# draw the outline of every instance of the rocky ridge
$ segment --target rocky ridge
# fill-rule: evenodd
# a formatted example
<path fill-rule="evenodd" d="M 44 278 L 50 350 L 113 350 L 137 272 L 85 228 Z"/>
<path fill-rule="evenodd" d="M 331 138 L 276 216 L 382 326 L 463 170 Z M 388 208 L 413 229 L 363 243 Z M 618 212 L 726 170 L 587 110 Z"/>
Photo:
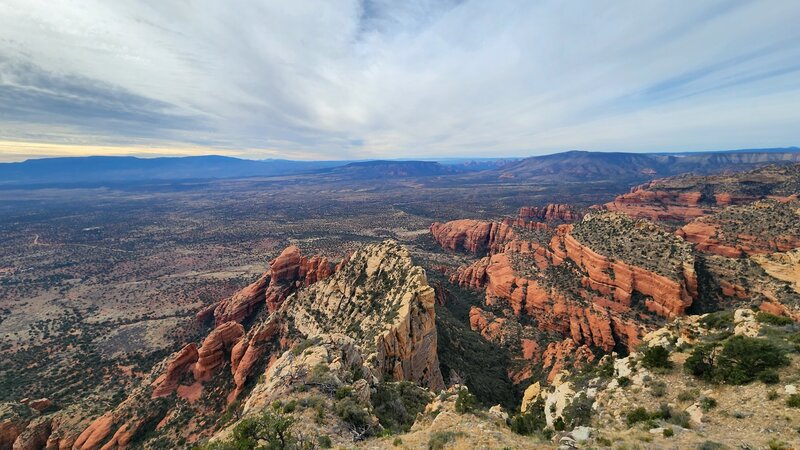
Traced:
<path fill-rule="evenodd" d="M 283 392 L 300 382 L 316 386 L 312 373 L 319 364 L 325 363 L 327 378 L 330 374 L 340 388 L 344 382 L 364 384 L 367 390 L 378 383 L 408 381 L 437 391 L 445 388 L 438 362 L 433 288 L 428 285 L 423 269 L 413 264 L 407 250 L 392 241 L 367 246 L 348 257 L 336 270 L 323 258 L 303 258 L 295 247 L 286 248 L 272 263 L 269 271 L 257 281 L 219 304 L 215 309 L 216 325 L 199 346 L 191 342 L 155 367 L 139 388 L 135 389 L 124 402 L 95 420 L 73 440 L 75 449 L 126 448 L 142 439 L 143 433 L 155 427 L 157 439 L 179 445 L 209 434 L 221 425 L 215 418 L 232 405 L 243 405 L 240 414 L 246 416 L 262 412 Z M 334 417 L 332 421 L 358 439 L 365 430 L 358 431 Z M 255 299 L 264 306 L 259 314 Z M 295 374 L 287 379 L 289 369 Z"/>
<path fill-rule="evenodd" d="M 747 204 L 762 199 L 784 199 L 797 198 L 797 194 L 800 189 L 800 164 L 786 166 L 769 166 L 747 172 L 705 176 L 685 175 L 651 181 L 633 188 L 630 193 L 621 195 L 612 201 L 602 206 L 606 209 L 624 213 L 637 218 L 644 218 L 656 222 L 679 224 L 707 215 L 726 206 Z"/>

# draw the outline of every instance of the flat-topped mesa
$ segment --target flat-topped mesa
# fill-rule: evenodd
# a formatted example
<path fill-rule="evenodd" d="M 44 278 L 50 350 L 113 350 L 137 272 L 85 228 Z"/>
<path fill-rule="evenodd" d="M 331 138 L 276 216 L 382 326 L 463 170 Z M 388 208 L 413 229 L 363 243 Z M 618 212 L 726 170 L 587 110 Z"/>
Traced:
<path fill-rule="evenodd" d="M 461 267 L 449 277 L 452 282 L 475 289 L 485 289 L 487 305 L 507 304 L 516 316 L 526 315 L 534 319 L 539 330 L 570 338 L 578 347 L 583 345 L 608 351 L 621 347 L 633 349 L 644 329 L 639 314 L 650 314 L 671 318 L 681 314 L 691 305 L 697 289 L 693 258 L 689 244 L 649 223 L 631 219 L 624 215 L 606 212 L 588 214 L 580 223 L 563 225 L 546 233 L 536 233 L 533 240 L 520 239 L 508 243 L 503 251 L 483 258 L 470 265 Z M 492 330 L 480 325 L 482 316 L 475 315 L 474 328 Z M 548 244 L 541 243 L 550 235 Z M 527 246 L 517 245 L 527 241 Z"/>
<path fill-rule="evenodd" d="M 434 238 L 443 248 L 455 251 L 466 251 L 475 254 L 493 253 L 502 250 L 506 242 L 514 239 L 515 235 L 511 225 L 508 221 L 496 222 L 464 219 L 443 223 L 435 222 L 429 227 Z"/>
<path fill-rule="evenodd" d="M 746 205 L 739 205 L 725 208 L 711 215 L 697 219 L 687 224 L 675 233 L 695 245 L 697 250 L 735 258 L 747 255 L 756 255 L 787 251 L 800 247 L 800 201 L 789 199 L 765 200 Z"/>
<path fill-rule="evenodd" d="M 433 390 L 443 389 L 444 385 L 438 361 L 434 303 L 435 293 L 428 283 L 423 269 L 413 264 L 407 250 L 393 241 L 386 241 L 379 244 L 368 245 L 355 252 L 346 264 L 332 276 L 294 294 L 284 303 L 279 312 L 286 316 L 300 334 L 306 336 L 341 333 L 352 337 L 363 351 L 376 376 L 380 379 L 407 380 L 427 386 Z"/>
<path fill-rule="evenodd" d="M 285 298 L 298 287 L 310 285 L 333 274 L 334 267 L 325 257 L 316 255 L 309 258 L 302 256 L 298 246 L 291 245 L 270 263 L 270 269 L 266 272 L 256 281 L 218 304 L 214 311 L 215 322 L 217 326 L 229 321 L 242 322 L 251 316 L 253 312 L 263 304 L 266 304 L 269 311 L 274 312 Z"/>
<path fill-rule="evenodd" d="M 608 211 L 621 212 L 635 218 L 643 218 L 660 222 L 678 222 L 683 223 L 710 213 L 712 210 L 707 206 L 699 204 L 703 193 L 695 191 L 683 192 L 662 190 L 658 190 L 657 182 L 651 182 L 647 184 L 636 187 L 629 193 L 620 195 L 610 202 L 603 205 Z"/>
<path fill-rule="evenodd" d="M 686 175 L 656 180 L 633 188 L 630 193 L 620 195 L 613 201 L 602 206 L 607 210 L 625 213 L 632 217 L 662 222 L 683 223 L 712 213 L 725 206 L 746 204 L 762 199 L 796 199 L 800 188 L 800 165 L 796 164 L 791 166 L 769 166 L 747 172 L 702 176 Z"/>
<path fill-rule="evenodd" d="M 587 273 L 586 284 L 591 288 L 605 295 L 612 295 L 615 301 L 631 307 L 634 291 L 645 296 L 645 305 L 648 310 L 667 318 L 672 318 L 684 313 L 697 295 L 697 278 L 694 265 L 694 258 L 689 244 L 646 221 L 635 221 L 624 215 L 607 212 L 588 214 L 582 222 L 566 226 L 562 241 L 562 249 L 568 257 Z"/>
<path fill-rule="evenodd" d="M 581 219 L 583 215 L 568 204 L 554 204 L 550 203 L 542 207 L 532 206 L 520 207 L 517 218 L 523 221 L 550 222 L 560 222 L 565 223 L 574 222 Z"/>

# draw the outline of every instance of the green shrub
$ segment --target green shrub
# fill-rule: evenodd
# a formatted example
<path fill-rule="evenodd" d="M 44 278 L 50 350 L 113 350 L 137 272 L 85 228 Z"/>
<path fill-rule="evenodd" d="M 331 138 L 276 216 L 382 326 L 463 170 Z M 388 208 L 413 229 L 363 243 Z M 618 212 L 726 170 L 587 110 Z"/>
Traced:
<path fill-rule="evenodd" d="M 383 427 L 395 433 L 408 432 L 418 413 L 422 412 L 431 399 L 431 395 L 424 389 L 411 382 L 404 381 L 402 382 L 387 382 L 379 384 L 371 400 L 375 414 Z"/>
<path fill-rule="evenodd" d="M 773 390 L 769 390 L 767 394 L 767 399 L 771 401 L 772 401 L 776 400 L 779 396 L 777 392 Z"/>
<path fill-rule="evenodd" d="M 461 414 L 473 411 L 475 407 L 476 403 L 476 398 L 466 389 L 461 389 L 458 394 L 455 404 L 455 411 Z"/>
<path fill-rule="evenodd" d="M 700 406 L 702 410 L 707 412 L 716 407 L 718 403 L 717 402 L 714 398 L 710 397 L 705 397 L 705 396 L 700 399 Z"/>
<path fill-rule="evenodd" d="M 697 398 L 700 393 L 698 389 L 688 389 L 690 390 L 685 390 L 679 393 L 678 397 L 677 397 L 679 401 L 684 402 L 693 401 Z"/>
<path fill-rule="evenodd" d="M 794 448 L 789 446 L 786 442 L 778 440 L 779 439 L 773 438 L 768 442 L 768 446 L 769 450 L 791 450 Z"/>
<path fill-rule="evenodd" d="M 719 311 L 711 313 L 700 319 L 700 323 L 706 328 L 725 329 L 733 326 L 733 321 L 734 315 L 733 311 L 727 310 L 725 311 Z"/>
<path fill-rule="evenodd" d="M 428 450 L 439 450 L 444 449 L 445 445 L 454 440 L 456 437 L 464 435 L 460 432 L 444 431 L 437 431 L 432 434 L 429 439 L 428 446 Z"/>
<path fill-rule="evenodd" d="M 615 369 L 614 368 L 614 359 L 611 357 L 607 357 L 603 363 L 595 368 L 596 372 L 599 377 L 605 378 L 609 378 L 613 377 Z"/>
<path fill-rule="evenodd" d="M 628 412 L 626 415 L 626 420 L 628 425 L 631 426 L 637 423 L 646 421 L 651 420 L 651 416 L 649 412 L 643 407 L 638 407 L 633 410 Z"/>
<path fill-rule="evenodd" d="M 283 413 L 291 413 L 295 411 L 297 405 L 297 401 L 296 400 L 292 400 L 283 405 L 282 409 Z"/>
<path fill-rule="evenodd" d="M 766 370 L 788 365 L 789 361 L 785 350 L 766 340 L 742 336 L 734 336 L 723 343 L 721 351 L 716 345 L 704 345 L 696 347 L 684 364 L 685 369 L 694 375 L 705 380 L 736 385 L 740 385 L 749 383 Z"/>
<path fill-rule="evenodd" d="M 665 403 L 660 405 L 658 410 L 649 413 L 644 407 L 638 407 L 630 411 L 626 415 L 626 420 L 629 426 L 642 422 L 650 422 L 658 420 L 662 420 L 686 428 L 690 428 L 690 415 L 684 411 L 675 410 L 671 408 Z"/>
<path fill-rule="evenodd" d="M 631 380 L 627 377 L 623 376 L 617 378 L 618 385 L 623 388 L 627 387 L 631 384 Z"/>
<path fill-rule="evenodd" d="M 317 337 L 310 339 L 306 339 L 297 344 L 291 351 L 294 356 L 298 356 L 304 352 L 307 349 L 320 343 L 322 341 Z"/>
<path fill-rule="evenodd" d="M 367 429 L 370 427 L 370 417 L 367 411 L 353 399 L 349 397 L 346 397 L 336 402 L 334 406 L 334 410 L 338 416 L 345 422 L 360 430 Z"/>
<path fill-rule="evenodd" d="M 690 355 L 686 360 L 684 364 L 684 369 L 696 377 L 710 381 L 713 377 L 716 366 L 716 361 L 718 353 L 718 349 L 716 345 L 710 344 L 696 346 Z"/>
<path fill-rule="evenodd" d="M 775 315 L 770 313 L 764 312 L 759 312 L 756 316 L 756 320 L 761 323 L 778 326 L 783 326 L 790 325 L 794 323 L 792 319 L 788 317 Z"/>
<path fill-rule="evenodd" d="M 335 393 L 335 399 L 340 400 L 346 397 L 350 397 L 352 393 L 353 389 L 351 386 L 343 386 L 339 388 L 338 388 Z"/>
<path fill-rule="evenodd" d="M 663 432 L 663 436 L 666 437 L 670 437 L 674 436 L 674 430 L 671 428 L 664 428 Z"/>
<path fill-rule="evenodd" d="M 667 386 L 665 382 L 661 381 L 656 381 L 651 384 L 650 389 L 651 394 L 655 397 L 662 397 L 666 394 L 667 390 Z"/>
<path fill-rule="evenodd" d="M 707 440 L 697 446 L 697 450 L 721 450 L 726 448 L 727 447 L 723 444 Z"/>
<path fill-rule="evenodd" d="M 308 443 L 297 438 L 290 432 L 290 428 L 294 422 L 293 418 L 270 411 L 266 411 L 260 416 L 243 419 L 240 423 L 235 426 L 229 439 L 200 446 L 200 450 L 229 450 L 252 449 L 257 448 L 267 450 L 300 450 L 308 448 Z"/>
<path fill-rule="evenodd" d="M 775 384 L 781 380 L 777 371 L 773 369 L 767 369 L 758 374 L 758 379 L 766 384 Z"/>
<path fill-rule="evenodd" d="M 647 347 L 641 360 L 643 366 L 649 369 L 661 368 L 670 369 L 675 365 L 669 358 L 670 353 L 664 346 L 655 346 L 653 347 Z"/>
<path fill-rule="evenodd" d="M 796 408 L 800 408 L 800 394 L 791 394 L 787 400 L 786 403 L 788 407 Z"/>
<path fill-rule="evenodd" d="M 563 415 L 565 423 L 570 430 L 578 426 L 591 426 L 592 407 L 593 401 L 587 397 L 586 393 L 582 393 L 574 398 L 563 410 Z"/>
<path fill-rule="evenodd" d="M 531 412 L 527 412 L 523 414 L 514 415 L 510 420 L 510 428 L 514 433 L 527 436 L 541 431 L 546 425 L 543 414 L 539 415 Z"/>
<path fill-rule="evenodd" d="M 318 444 L 320 448 L 331 448 L 332 446 L 332 441 L 330 437 L 326 435 L 322 435 L 318 437 Z"/>

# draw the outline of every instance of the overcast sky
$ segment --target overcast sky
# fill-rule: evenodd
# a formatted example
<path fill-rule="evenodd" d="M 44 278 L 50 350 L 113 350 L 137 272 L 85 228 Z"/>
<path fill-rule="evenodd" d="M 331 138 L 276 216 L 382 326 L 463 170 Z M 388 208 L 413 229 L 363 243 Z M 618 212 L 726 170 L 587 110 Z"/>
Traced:
<path fill-rule="evenodd" d="M 697 150 L 800 145 L 800 0 L 719 1 L 595 0 L 588 1 L 324 0 L 225 1 L 213 0 L 75 0 L 0 0 L 0 161 L 64 154 L 227 154 L 254 158 L 335 159 L 388 157 L 532 155 L 570 149 L 640 151 Z"/>

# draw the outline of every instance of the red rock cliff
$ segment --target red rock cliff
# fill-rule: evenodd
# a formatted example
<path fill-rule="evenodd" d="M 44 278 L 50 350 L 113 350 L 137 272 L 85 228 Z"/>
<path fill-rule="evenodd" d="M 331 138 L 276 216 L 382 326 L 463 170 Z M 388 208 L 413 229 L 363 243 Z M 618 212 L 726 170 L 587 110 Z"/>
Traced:
<path fill-rule="evenodd" d="M 506 222 L 491 222 L 465 219 L 443 223 L 435 222 L 430 227 L 431 234 L 443 248 L 456 251 L 466 251 L 476 254 L 490 253 L 500 251 L 506 242 L 514 238 L 513 228 Z"/>

